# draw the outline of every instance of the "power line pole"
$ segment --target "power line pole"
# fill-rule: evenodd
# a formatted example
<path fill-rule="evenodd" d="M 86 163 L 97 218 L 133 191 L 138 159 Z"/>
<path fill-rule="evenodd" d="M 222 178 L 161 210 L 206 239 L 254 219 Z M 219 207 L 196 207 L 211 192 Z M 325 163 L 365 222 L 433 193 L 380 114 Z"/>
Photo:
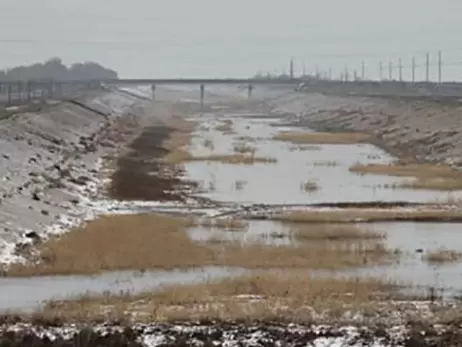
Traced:
<path fill-rule="evenodd" d="M 380 81 L 383 81 L 383 65 L 382 61 L 380 61 L 379 66 L 379 77 Z"/>
<path fill-rule="evenodd" d="M 362 61 L 361 70 L 361 78 L 364 82 L 365 78 L 365 63 L 366 62 Z"/>
<path fill-rule="evenodd" d="M 442 54 L 441 49 L 438 53 L 438 81 L 440 85 L 442 81 Z"/>
<path fill-rule="evenodd" d="M 290 70 L 290 78 L 293 79 L 294 77 L 294 62 L 293 58 L 291 58 L 290 63 L 289 70 L 290 68 L 289 72 Z"/>
<path fill-rule="evenodd" d="M 393 64 L 391 60 L 389 62 L 389 80 L 392 81 L 393 77 Z"/>
<path fill-rule="evenodd" d="M 430 55 L 428 52 L 426 55 L 426 82 L 429 82 L 430 80 L 430 71 L 429 67 L 430 63 Z"/>
<path fill-rule="evenodd" d="M 415 72 L 416 66 L 415 57 L 413 57 L 412 60 L 412 83 L 415 83 Z"/>
<path fill-rule="evenodd" d="M 403 75 L 402 73 L 403 71 L 402 60 L 403 59 L 399 58 L 399 79 L 401 83 L 403 79 Z"/>

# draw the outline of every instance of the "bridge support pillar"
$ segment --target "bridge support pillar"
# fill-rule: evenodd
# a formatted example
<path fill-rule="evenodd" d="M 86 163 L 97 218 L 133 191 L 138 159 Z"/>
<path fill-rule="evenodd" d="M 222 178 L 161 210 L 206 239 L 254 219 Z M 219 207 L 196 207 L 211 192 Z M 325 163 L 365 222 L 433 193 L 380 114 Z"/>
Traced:
<path fill-rule="evenodd" d="M 248 97 L 251 98 L 254 87 L 252 84 L 249 84 L 248 87 Z"/>
<path fill-rule="evenodd" d="M 152 98 L 153 101 L 155 101 L 155 100 L 156 85 L 155 84 L 151 84 Z"/>
<path fill-rule="evenodd" d="M 202 84 L 200 86 L 200 103 L 201 111 L 203 111 L 204 107 L 204 100 L 205 90 L 205 86 L 206 85 Z"/>

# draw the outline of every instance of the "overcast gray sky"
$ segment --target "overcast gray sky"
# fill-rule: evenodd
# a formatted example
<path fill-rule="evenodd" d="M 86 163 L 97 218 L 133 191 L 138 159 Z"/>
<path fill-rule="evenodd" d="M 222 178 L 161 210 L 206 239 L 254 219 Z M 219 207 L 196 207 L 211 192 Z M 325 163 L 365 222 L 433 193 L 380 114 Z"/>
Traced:
<path fill-rule="evenodd" d="M 366 73 L 377 78 L 379 61 L 383 60 L 386 67 L 390 58 L 397 64 L 399 56 L 403 58 L 403 63 L 409 67 L 412 55 L 416 55 L 417 63 L 422 65 L 427 49 L 432 53 L 432 62 L 436 62 L 436 52 L 441 48 L 446 65 L 444 72 L 444 79 L 461 79 L 462 71 L 462 41 L 459 36 L 462 31 L 462 0 L 199 0 L 13 0 L 0 0 L 0 68 L 29 63 L 55 56 L 61 56 L 66 64 L 75 61 L 94 60 L 115 69 L 124 77 L 152 77 L 247 76 L 259 70 L 270 71 L 288 69 L 289 57 L 294 56 L 297 70 L 301 71 L 304 60 L 307 71 L 314 71 L 315 67 L 326 70 L 331 66 L 334 74 L 338 74 L 347 64 L 350 70 L 360 68 L 362 59 L 366 61 Z M 432 73 L 436 78 L 436 67 L 432 67 Z M 405 75 L 409 75 L 411 69 L 405 68 Z M 423 68 L 418 68 L 419 75 L 423 74 Z"/>

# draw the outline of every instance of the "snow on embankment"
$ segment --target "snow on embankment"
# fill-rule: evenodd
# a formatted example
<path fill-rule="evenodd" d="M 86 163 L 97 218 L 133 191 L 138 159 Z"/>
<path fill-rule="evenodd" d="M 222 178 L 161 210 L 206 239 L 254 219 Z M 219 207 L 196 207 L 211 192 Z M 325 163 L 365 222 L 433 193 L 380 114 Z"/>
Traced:
<path fill-rule="evenodd" d="M 119 144 L 109 135 L 126 113 L 142 103 L 139 97 L 116 91 L 107 91 L 81 97 L 51 106 L 45 106 L 40 112 L 16 114 L 0 122 L 0 263 L 6 264 L 22 259 L 16 254 L 18 249 L 25 247 L 54 232 L 58 232 L 71 226 L 88 216 L 92 199 L 102 185 L 101 160 L 103 156 L 116 151 Z"/>

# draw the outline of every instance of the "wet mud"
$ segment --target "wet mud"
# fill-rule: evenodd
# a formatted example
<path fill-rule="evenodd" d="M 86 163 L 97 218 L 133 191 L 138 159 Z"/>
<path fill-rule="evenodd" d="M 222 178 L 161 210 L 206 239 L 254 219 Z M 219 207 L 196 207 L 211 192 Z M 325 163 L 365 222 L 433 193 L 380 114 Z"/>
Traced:
<path fill-rule="evenodd" d="M 117 161 L 117 167 L 111 178 L 111 184 L 109 190 L 110 197 L 117 200 L 134 201 L 184 201 L 187 197 L 181 191 L 188 187 L 191 188 L 192 183 L 183 181 L 178 177 L 181 173 L 180 171 L 161 163 L 159 160 L 169 152 L 162 146 L 163 142 L 169 138 L 173 129 L 160 125 L 145 128 L 141 135 L 132 142 L 129 152 L 122 156 Z"/>

